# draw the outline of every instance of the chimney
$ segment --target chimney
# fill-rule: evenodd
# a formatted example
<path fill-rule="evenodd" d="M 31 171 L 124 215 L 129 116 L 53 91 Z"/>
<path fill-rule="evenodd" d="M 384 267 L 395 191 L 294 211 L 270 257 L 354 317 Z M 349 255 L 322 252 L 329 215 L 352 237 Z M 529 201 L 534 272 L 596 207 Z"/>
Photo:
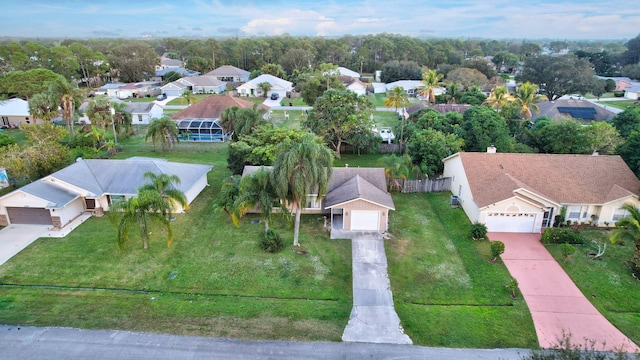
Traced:
<path fill-rule="evenodd" d="M 491 146 L 487 147 L 487 153 L 494 154 L 497 152 L 497 148 L 493 145 L 489 145 Z"/>

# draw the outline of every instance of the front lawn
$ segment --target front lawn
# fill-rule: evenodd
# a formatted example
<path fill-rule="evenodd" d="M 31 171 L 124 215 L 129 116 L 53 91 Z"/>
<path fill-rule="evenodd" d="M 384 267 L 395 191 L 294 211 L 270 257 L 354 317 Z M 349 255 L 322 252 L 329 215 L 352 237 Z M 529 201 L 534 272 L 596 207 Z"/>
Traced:
<path fill-rule="evenodd" d="M 607 101 L 598 101 L 599 104 L 607 106 L 614 107 L 620 109 L 625 110 L 630 107 L 635 107 L 639 106 L 637 104 L 636 106 L 637 100 L 633 100 L 629 99 L 629 100 Z"/>
<path fill-rule="evenodd" d="M 633 278 L 625 262 L 632 258 L 634 244 L 629 242 L 623 245 L 613 245 L 609 243 L 602 260 L 593 260 L 587 255 L 595 250 L 593 240 L 603 244 L 608 242 L 608 232 L 603 230 L 585 230 L 580 233 L 587 239 L 585 245 L 576 247 L 577 251 L 572 255 L 569 261 L 564 260 L 558 245 L 547 245 L 547 248 L 584 294 L 599 311 L 615 326 L 636 343 L 640 343 L 640 282 Z"/>

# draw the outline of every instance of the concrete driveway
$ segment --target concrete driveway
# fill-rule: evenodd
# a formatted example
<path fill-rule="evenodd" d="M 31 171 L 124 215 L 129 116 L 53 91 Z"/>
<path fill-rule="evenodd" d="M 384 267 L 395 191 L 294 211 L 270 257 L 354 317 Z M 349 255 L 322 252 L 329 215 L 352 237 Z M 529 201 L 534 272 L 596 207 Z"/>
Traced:
<path fill-rule="evenodd" d="M 546 349 L 556 345 L 563 335 L 563 331 L 571 334 L 573 343 L 583 344 L 585 339 L 596 340 L 595 348 L 601 350 L 611 350 L 622 348 L 629 352 L 640 351 L 640 348 L 633 343 L 597 311 L 546 249 L 540 241 L 540 234 L 508 233 L 489 233 L 489 239 L 502 241 L 505 245 L 505 251 L 501 257 L 512 276 L 517 280 L 522 293 L 531 313 L 540 346 Z"/>
<path fill-rule="evenodd" d="M 28 246 L 38 238 L 47 235 L 50 225 L 31 225 L 13 224 L 1 230 L 0 231 L 0 265 L 4 264 L 8 260 Z"/>
<path fill-rule="evenodd" d="M 387 262 L 382 234 L 372 232 L 348 232 L 352 240 L 353 306 L 349 321 L 343 333 L 342 339 L 346 342 L 362 342 L 396 344 L 412 344 L 411 339 L 403 332 L 398 315 L 395 311 L 387 270 Z"/>

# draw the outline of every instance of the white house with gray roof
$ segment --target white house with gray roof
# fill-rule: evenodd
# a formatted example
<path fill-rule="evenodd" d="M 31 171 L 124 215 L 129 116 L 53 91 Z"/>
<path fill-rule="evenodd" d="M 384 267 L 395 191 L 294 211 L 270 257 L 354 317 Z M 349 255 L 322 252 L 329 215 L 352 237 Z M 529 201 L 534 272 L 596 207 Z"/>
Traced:
<path fill-rule="evenodd" d="M 43 224 L 61 228 L 83 213 L 92 213 L 99 215 L 108 210 L 112 202 L 135 196 L 138 188 L 149 181 L 143 177 L 145 173 L 176 175 L 182 180 L 175 187 L 184 193 L 189 205 L 207 185 L 207 174 L 213 167 L 206 165 L 190 164 L 171 162 L 160 159 L 147 159 L 133 158 L 126 160 L 81 160 L 63 169 L 0 197 L 0 226 L 7 226 L 11 224 Z M 182 208 L 178 207 L 175 212 L 182 212 Z"/>
<path fill-rule="evenodd" d="M 131 114 L 132 120 L 132 125 L 146 125 L 150 123 L 153 118 L 161 118 L 164 113 L 164 109 L 160 105 L 155 102 L 132 102 L 127 104 L 125 110 Z"/>

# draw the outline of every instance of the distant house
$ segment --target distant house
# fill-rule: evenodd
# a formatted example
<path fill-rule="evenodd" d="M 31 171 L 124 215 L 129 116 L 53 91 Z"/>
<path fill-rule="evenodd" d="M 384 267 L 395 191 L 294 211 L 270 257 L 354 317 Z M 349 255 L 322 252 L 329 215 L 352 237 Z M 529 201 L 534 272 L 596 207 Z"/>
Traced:
<path fill-rule="evenodd" d="M 214 77 L 221 81 L 228 82 L 233 82 L 237 83 L 249 81 L 250 73 L 251 72 L 229 65 L 223 65 L 203 75 Z"/>
<path fill-rule="evenodd" d="M 162 92 L 168 96 L 181 96 L 184 92 L 188 90 L 195 94 L 216 94 L 223 93 L 226 89 L 226 83 L 217 79 L 214 77 L 203 75 L 205 76 L 199 76 L 185 77 L 172 82 L 161 87 Z"/>
<path fill-rule="evenodd" d="M 395 210 L 394 203 L 386 187 L 386 180 L 383 168 L 342 168 L 334 167 L 326 195 L 322 200 L 318 199 L 318 194 L 308 194 L 306 199 L 303 203 L 302 213 L 311 214 L 329 214 L 332 230 L 353 231 L 371 231 L 386 232 L 388 228 L 389 210 Z M 244 166 L 243 176 L 256 172 L 261 166 Z M 259 209 L 252 209 L 255 213 Z"/>
<path fill-rule="evenodd" d="M 342 76 L 347 76 L 353 78 L 359 78 L 361 77 L 360 74 L 354 71 L 344 67 L 338 67 L 337 70 L 338 74 Z"/>
<path fill-rule="evenodd" d="M 417 95 L 417 88 L 422 85 L 420 80 L 400 80 L 391 83 L 387 83 L 386 88 L 387 92 L 392 91 L 396 87 L 400 86 L 404 88 L 405 93 L 412 97 Z"/>
<path fill-rule="evenodd" d="M 25 124 L 33 123 L 33 120 L 30 115 L 28 101 L 17 98 L 0 101 L 0 128 L 16 127 Z M 40 123 L 42 122 L 36 118 L 36 123 Z"/>
<path fill-rule="evenodd" d="M 615 81 L 616 85 L 614 91 L 624 91 L 627 87 L 636 83 L 638 82 L 634 81 L 627 77 L 614 77 L 598 76 L 596 77 L 602 80 L 606 80 L 610 79 Z"/>
<path fill-rule="evenodd" d="M 187 77 L 196 76 L 200 75 L 200 73 L 196 71 L 187 69 L 182 67 L 178 68 L 167 68 L 155 71 L 155 80 L 160 81 L 164 81 L 165 77 L 168 72 L 176 72 L 182 76 L 183 77 Z"/>
<path fill-rule="evenodd" d="M 234 106 L 241 108 L 253 108 L 254 103 L 240 98 L 221 95 L 212 95 L 172 115 L 172 119 L 179 120 L 187 118 L 208 119 L 219 119 L 223 111 Z M 259 103 L 257 109 L 269 110 L 269 107 Z"/>
<path fill-rule="evenodd" d="M 640 83 L 635 83 L 625 88 L 625 93 L 624 97 L 628 99 L 636 100 L 640 99 Z"/>
<path fill-rule="evenodd" d="M 127 104 L 125 110 L 131 114 L 132 120 L 132 125 L 146 125 L 150 123 L 153 118 L 161 118 L 164 111 L 162 107 L 155 102 L 131 102 Z"/>
<path fill-rule="evenodd" d="M 156 81 L 145 81 L 147 82 L 129 83 L 112 83 L 103 85 L 99 88 L 97 93 L 106 93 L 107 96 L 111 98 L 125 99 L 133 97 L 137 97 L 154 96 L 160 94 L 160 82 Z"/>
<path fill-rule="evenodd" d="M 158 159 L 100 160 L 92 159 L 78 161 L 63 169 L 0 197 L 0 226 L 7 226 L 11 224 L 41 224 L 61 228 L 83 213 L 87 212 L 99 215 L 108 210 L 113 202 L 135 196 L 138 188 L 149 181 L 143 177 L 145 173 L 176 175 L 182 180 L 175 187 L 184 193 L 189 205 L 207 185 L 207 173 L 211 170 L 211 166 L 170 162 Z M 182 208 L 178 207 L 175 212 L 182 212 Z"/>
<path fill-rule="evenodd" d="M 536 104 L 541 112 L 537 113 L 533 112 L 531 120 L 534 121 L 542 116 L 546 116 L 550 118 L 566 117 L 570 117 L 580 121 L 584 124 L 587 124 L 593 121 L 604 121 L 611 120 L 616 114 L 613 112 L 590 102 L 586 100 L 558 99 L 559 100 L 537 103 Z"/>
<path fill-rule="evenodd" d="M 269 74 L 263 74 L 237 87 L 236 91 L 239 96 L 258 97 L 268 97 L 277 92 L 279 100 L 280 99 L 284 98 L 293 91 L 293 83 Z M 264 82 L 268 82 L 271 86 L 270 90 L 265 94 L 259 84 Z"/>
<path fill-rule="evenodd" d="M 444 159 L 444 176 L 452 179 L 451 191 L 471 221 L 484 223 L 490 232 L 512 232 L 539 233 L 543 229 L 553 226 L 556 215 L 565 216 L 558 218 L 559 222 L 590 223 L 600 226 L 611 225 L 628 214 L 620 208 L 625 204 L 640 206 L 640 181 L 620 156 L 496 153 L 496 148 L 490 147 L 486 153 L 470 152 L 459 152 Z"/>
<path fill-rule="evenodd" d="M 347 76 L 339 76 L 339 80 L 342 82 L 346 89 L 354 92 L 359 95 L 367 95 L 367 85 L 358 78 Z"/>
<path fill-rule="evenodd" d="M 166 69 L 174 69 L 182 67 L 183 64 L 181 60 L 168 58 L 164 55 L 163 55 L 160 60 L 160 65 L 156 65 L 155 69 L 156 71 Z"/>

